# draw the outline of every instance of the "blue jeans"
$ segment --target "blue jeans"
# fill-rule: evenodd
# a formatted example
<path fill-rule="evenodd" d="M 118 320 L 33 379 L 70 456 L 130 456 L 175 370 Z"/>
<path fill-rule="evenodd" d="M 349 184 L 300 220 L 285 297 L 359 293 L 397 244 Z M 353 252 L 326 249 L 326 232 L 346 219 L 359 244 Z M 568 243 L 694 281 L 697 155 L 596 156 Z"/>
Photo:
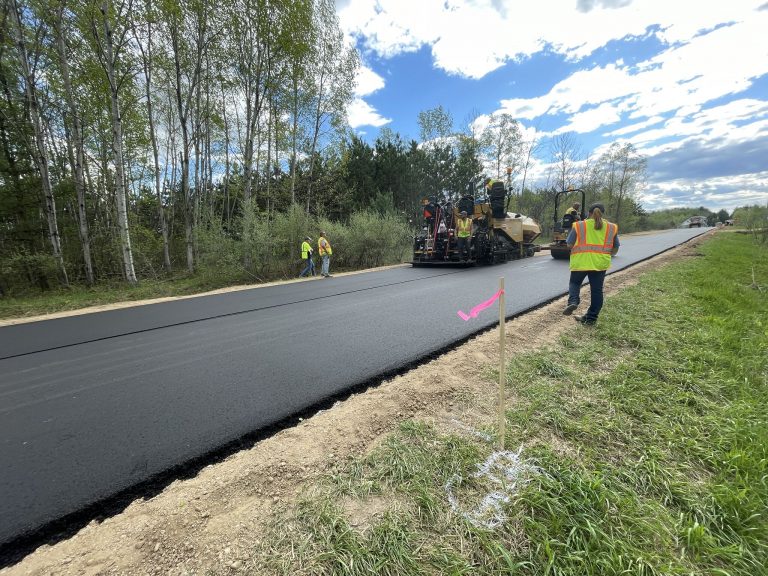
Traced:
<path fill-rule="evenodd" d="M 299 277 L 303 277 L 310 273 L 311 273 L 312 276 L 315 276 L 315 267 L 312 258 L 307 258 L 307 262 L 305 267 L 300 274 Z"/>
<path fill-rule="evenodd" d="M 457 237 L 457 249 L 459 256 L 461 260 L 469 260 L 470 244 L 470 237 Z"/>
<path fill-rule="evenodd" d="M 328 276 L 329 274 L 330 255 L 323 255 L 322 258 L 322 265 L 321 274 L 324 276 Z"/>
<path fill-rule="evenodd" d="M 591 297 L 591 304 L 584 317 L 588 321 L 596 321 L 604 302 L 603 288 L 606 271 L 571 271 L 570 275 L 568 304 L 580 304 L 580 289 L 585 277 L 589 278 Z"/>

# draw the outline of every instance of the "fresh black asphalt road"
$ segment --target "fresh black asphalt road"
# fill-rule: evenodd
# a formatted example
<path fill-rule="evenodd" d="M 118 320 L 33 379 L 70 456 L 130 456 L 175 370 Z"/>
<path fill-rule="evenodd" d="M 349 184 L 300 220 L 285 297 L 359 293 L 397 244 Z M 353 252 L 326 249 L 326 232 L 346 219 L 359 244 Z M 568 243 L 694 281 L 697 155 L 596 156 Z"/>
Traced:
<path fill-rule="evenodd" d="M 497 322 L 498 314 L 490 310 L 465 323 L 457 315 L 457 310 L 467 311 L 496 292 L 500 276 L 506 277 L 506 315 L 513 316 L 566 293 L 569 263 L 541 256 L 492 267 L 460 268 L 401 268 L 279 285 L 4 327 L 0 328 L 0 543 L 6 542 L 147 479 L 174 466 L 204 454 L 354 386 L 407 365 Z M 694 229 L 623 238 L 620 254 L 613 261 L 614 272 L 684 242 L 706 230 Z"/>

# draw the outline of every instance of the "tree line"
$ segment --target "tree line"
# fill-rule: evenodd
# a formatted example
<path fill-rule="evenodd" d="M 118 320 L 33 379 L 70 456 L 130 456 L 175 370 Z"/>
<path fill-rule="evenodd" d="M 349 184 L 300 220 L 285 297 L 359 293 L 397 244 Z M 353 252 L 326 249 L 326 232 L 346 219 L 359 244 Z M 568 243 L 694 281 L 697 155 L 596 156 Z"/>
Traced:
<path fill-rule="evenodd" d="M 11 291 L 27 287 L 137 280 L 180 272 L 263 279 L 291 274 L 299 240 L 308 231 L 332 227 L 347 246 L 346 266 L 376 265 L 403 257 L 409 249 L 411 230 L 420 225 L 420 204 L 423 197 L 459 197 L 486 175 L 508 179 L 515 191 L 514 208 L 539 220 L 547 234 L 552 221 L 554 192 L 573 186 L 587 190 L 591 199 L 607 202 L 609 213 L 627 228 L 642 226 L 643 210 L 635 198 L 645 179 L 646 161 L 630 143 L 616 143 L 595 159 L 568 133 L 543 142 L 526 140 L 517 119 L 497 112 L 480 127 L 475 114 L 457 128 L 450 112 L 441 106 L 418 114 L 419 139 L 408 139 L 385 128 L 371 145 L 351 131 L 345 113 L 352 99 L 359 55 L 344 42 L 333 0 L 240 0 L 215 4 L 209 0 L 2 0 L 0 53 L 0 287 Z M 548 160 L 546 183 L 532 187 L 530 173 L 536 157 Z"/>

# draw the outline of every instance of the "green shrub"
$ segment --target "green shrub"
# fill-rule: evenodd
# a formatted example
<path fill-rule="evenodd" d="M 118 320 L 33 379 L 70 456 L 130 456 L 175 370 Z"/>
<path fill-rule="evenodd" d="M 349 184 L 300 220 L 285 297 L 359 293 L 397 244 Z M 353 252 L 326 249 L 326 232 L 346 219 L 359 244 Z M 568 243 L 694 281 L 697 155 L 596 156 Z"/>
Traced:
<path fill-rule="evenodd" d="M 58 267 L 56 259 L 51 254 L 36 252 L 32 253 L 25 249 L 21 249 L 0 260 L 0 289 L 4 293 L 10 294 L 24 290 L 30 286 L 37 286 L 42 290 L 46 290 L 58 284 Z"/>

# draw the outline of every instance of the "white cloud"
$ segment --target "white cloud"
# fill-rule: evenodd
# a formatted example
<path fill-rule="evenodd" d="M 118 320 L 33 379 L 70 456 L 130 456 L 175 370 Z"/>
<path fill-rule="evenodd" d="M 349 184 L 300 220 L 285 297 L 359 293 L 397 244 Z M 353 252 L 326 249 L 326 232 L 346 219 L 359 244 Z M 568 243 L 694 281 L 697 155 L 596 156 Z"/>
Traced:
<path fill-rule="evenodd" d="M 358 71 L 355 81 L 355 96 L 347 111 L 348 122 L 353 129 L 368 125 L 369 126 L 380 127 L 392 121 L 380 115 L 378 111 L 363 99 L 364 96 L 369 96 L 384 88 L 385 82 L 383 78 L 367 66 L 363 65 Z"/>
<path fill-rule="evenodd" d="M 362 41 L 365 48 L 384 58 L 430 46 L 436 66 L 448 72 L 478 79 L 511 59 L 528 57 L 546 47 L 571 59 L 583 58 L 610 41 L 632 36 L 645 36 L 649 27 L 658 27 L 657 35 L 666 43 L 687 42 L 699 32 L 729 21 L 744 21 L 755 17 L 760 1 L 701 2 L 693 6 L 688 2 L 677 2 L 666 0 L 648 0 L 616 3 L 604 2 L 588 11 L 579 10 L 578 4 L 572 0 L 551 0 L 521 5 L 510 0 L 365 0 L 351 0 L 339 9 L 340 21 L 346 32 Z"/>
<path fill-rule="evenodd" d="M 348 0 L 338 3 L 340 20 L 346 33 L 355 38 L 363 49 L 383 59 L 428 47 L 431 51 L 434 66 L 448 73 L 477 79 L 513 60 L 525 59 L 546 50 L 562 55 L 572 62 L 583 62 L 583 69 L 558 82 L 546 93 L 530 98 L 511 97 L 500 102 L 498 111 L 511 113 L 540 139 L 568 131 L 630 141 L 649 158 L 649 172 L 653 171 L 655 156 L 663 160 L 666 178 L 671 178 L 676 159 L 684 161 L 691 174 L 697 167 L 695 151 L 711 149 L 738 163 L 734 149 L 750 153 L 749 171 L 740 182 L 709 177 L 706 188 L 695 187 L 696 177 L 669 180 L 670 190 L 656 185 L 643 196 L 652 208 L 684 200 L 687 190 L 700 192 L 695 201 L 737 202 L 768 198 L 765 176 L 755 177 L 756 146 L 768 140 L 768 104 L 763 100 L 745 97 L 725 104 L 768 73 L 768 9 L 758 9 L 766 0 L 730 0 L 726 2 L 688 2 L 669 0 L 548 0 L 522 5 L 511 0 Z M 641 63 L 617 55 L 616 61 L 598 67 L 585 58 L 609 43 L 653 34 L 666 48 Z M 546 165 L 537 161 L 531 172 L 542 178 Z M 531 128 L 543 124 L 548 125 L 548 134 Z M 375 109 L 365 112 L 376 120 Z M 706 157 L 716 163 L 716 153 Z M 492 111 L 477 119 L 480 124 Z"/>
<path fill-rule="evenodd" d="M 699 206 L 703 205 L 712 210 L 725 209 L 729 211 L 741 206 L 759 204 L 765 204 L 768 193 L 768 172 L 750 174 L 702 180 L 694 179 L 676 179 L 650 185 L 648 190 L 640 195 L 639 199 L 648 210 L 655 210 L 667 208 Z"/>
<path fill-rule="evenodd" d="M 355 81 L 355 95 L 361 97 L 370 95 L 383 88 L 385 85 L 384 79 L 367 66 L 364 65 L 359 68 Z"/>
<path fill-rule="evenodd" d="M 644 121 L 622 127 L 606 134 L 607 137 L 618 137 L 637 132 L 651 126 L 661 123 L 665 119 L 661 116 L 654 116 Z"/>
<path fill-rule="evenodd" d="M 569 118 L 569 122 L 554 132 L 557 134 L 568 132 L 587 133 L 591 132 L 603 126 L 610 125 L 615 123 L 621 120 L 621 106 L 614 105 L 613 103 L 604 102 L 598 106 L 575 114 Z"/>
<path fill-rule="evenodd" d="M 370 126 L 379 127 L 388 124 L 392 120 L 382 116 L 371 106 L 361 98 L 354 98 L 347 110 L 347 114 L 349 125 L 354 129 L 363 126 Z"/>
<path fill-rule="evenodd" d="M 768 26 L 768 13 L 758 18 L 723 28 L 695 38 L 685 45 L 669 49 L 635 67 L 613 64 L 579 71 L 559 82 L 545 95 L 530 99 L 514 98 L 501 101 L 501 109 L 521 119 L 534 119 L 545 114 L 574 114 L 584 109 L 609 103 L 619 111 L 628 111 L 629 118 L 640 119 L 654 117 L 679 110 L 683 116 L 695 112 L 708 101 L 746 89 L 753 79 L 768 73 L 768 49 L 761 55 L 755 55 L 753 45 Z M 585 133 L 615 122 L 617 117 L 607 113 L 602 107 L 605 124 L 573 121 L 573 130 Z M 592 111 L 588 119 L 601 114 Z"/>

